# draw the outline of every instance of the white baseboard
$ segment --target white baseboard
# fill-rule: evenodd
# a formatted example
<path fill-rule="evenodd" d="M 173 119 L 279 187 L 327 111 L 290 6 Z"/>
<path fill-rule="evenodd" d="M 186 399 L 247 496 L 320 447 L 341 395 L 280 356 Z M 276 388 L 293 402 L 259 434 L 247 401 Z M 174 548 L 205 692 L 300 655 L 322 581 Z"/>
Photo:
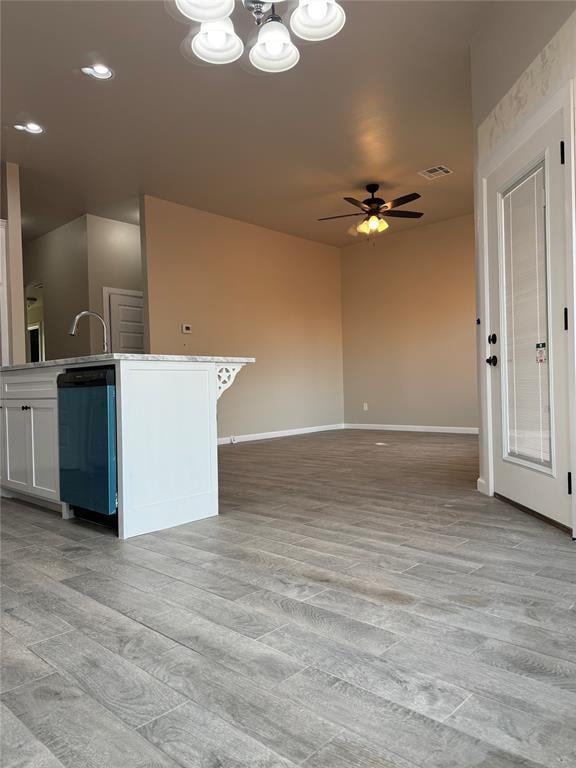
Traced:
<path fill-rule="evenodd" d="M 492 494 L 490 493 L 488 484 L 485 479 L 481 478 L 477 478 L 477 490 L 481 493 L 485 495 L 491 496 Z"/>
<path fill-rule="evenodd" d="M 404 425 L 390 424 L 345 424 L 343 428 L 348 429 L 370 430 L 393 431 L 423 432 L 436 433 L 469 434 L 479 434 L 479 428 L 475 427 L 443 426 Z"/>
<path fill-rule="evenodd" d="M 16 490 L 2 486 L 0 489 L 0 498 L 8 501 L 12 499 L 30 504 L 36 506 L 49 509 L 55 511 L 61 511 L 62 503 L 40 497 L 30 494 L 22 493 Z"/>
<path fill-rule="evenodd" d="M 223 437 L 218 438 L 218 445 L 271 439 L 283 437 L 300 435 L 319 432 L 344 429 L 346 425 L 340 424 L 334 424 L 332 425 L 323 425 L 310 427 L 306 427 L 284 430 L 261 433 L 257 433 Z"/>
<path fill-rule="evenodd" d="M 333 424 L 276 431 L 222 437 L 218 438 L 218 445 L 264 440 L 327 431 L 350 429 L 393 431 L 427 432 L 434 433 L 473 434 L 478 434 L 479 430 L 475 427 L 424 426 L 412 425 L 357 424 Z"/>

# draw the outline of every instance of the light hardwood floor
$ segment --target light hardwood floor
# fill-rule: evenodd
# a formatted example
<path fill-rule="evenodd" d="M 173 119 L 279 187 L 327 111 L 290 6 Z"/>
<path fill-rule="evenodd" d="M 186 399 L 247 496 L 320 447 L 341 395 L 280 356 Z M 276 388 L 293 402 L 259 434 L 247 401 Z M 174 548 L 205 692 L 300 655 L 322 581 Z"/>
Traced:
<path fill-rule="evenodd" d="M 477 440 L 469 436 L 345 431 L 222 447 L 220 454 L 221 517 L 121 542 L 91 525 L 11 502 L 3 502 L 2 601 L 2 765 L 6 768 L 276 768 L 303 765 L 307 768 L 567 768 L 576 766 L 576 549 L 567 535 L 504 504 L 476 493 Z"/>

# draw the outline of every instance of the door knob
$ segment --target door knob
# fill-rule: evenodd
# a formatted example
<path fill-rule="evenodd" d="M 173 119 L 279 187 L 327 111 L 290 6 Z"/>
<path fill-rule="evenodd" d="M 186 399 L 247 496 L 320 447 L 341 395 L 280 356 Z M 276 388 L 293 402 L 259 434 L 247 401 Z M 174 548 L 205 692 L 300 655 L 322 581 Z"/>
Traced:
<path fill-rule="evenodd" d="M 498 359 L 496 355 L 489 356 L 491 357 L 486 358 L 486 363 L 489 365 L 496 366 L 498 361 Z"/>
<path fill-rule="evenodd" d="M 497 343 L 497 335 L 494 333 L 493 333 L 488 336 L 488 343 L 492 345 Z"/>

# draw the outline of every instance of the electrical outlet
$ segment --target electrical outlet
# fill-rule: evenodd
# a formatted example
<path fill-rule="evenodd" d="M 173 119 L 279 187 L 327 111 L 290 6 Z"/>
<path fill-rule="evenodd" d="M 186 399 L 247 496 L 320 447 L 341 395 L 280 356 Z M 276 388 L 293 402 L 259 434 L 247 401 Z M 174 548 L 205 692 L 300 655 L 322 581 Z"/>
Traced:
<path fill-rule="evenodd" d="M 368 404 L 369 403 L 365 402 L 363 404 L 363 409 L 364 411 L 368 411 Z"/>
<path fill-rule="evenodd" d="M 184 334 L 191 334 L 192 332 L 192 328 L 191 324 L 183 323 L 181 326 L 181 333 Z"/>

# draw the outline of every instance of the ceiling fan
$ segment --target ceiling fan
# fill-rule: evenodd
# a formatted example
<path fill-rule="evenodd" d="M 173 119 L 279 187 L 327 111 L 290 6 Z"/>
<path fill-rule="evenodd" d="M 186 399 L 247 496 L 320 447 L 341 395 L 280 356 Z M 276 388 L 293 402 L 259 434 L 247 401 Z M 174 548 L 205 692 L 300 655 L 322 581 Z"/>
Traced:
<path fill-rule="evenodd" d="M 366 189 L 370 197 L 362 201 L 349 197 L 344 197 L 345 201 L 359 208 L 360 212 L 320 218 L 318 221 L 323 221 L 358 216 L 364 217 L 357 227 L 358 232 L 369 235 L 385 231 L 389 226 L 384 217 L 408 218 L 415 219 L 423 216 L 423 212 L 411 211 L 398 211 L 397 208 L 420 198 L 419 193 L 411 193 L 386 202 L 381 198 L 375 196 L 380 184 L 374 183 L 366 184 Z"/>

